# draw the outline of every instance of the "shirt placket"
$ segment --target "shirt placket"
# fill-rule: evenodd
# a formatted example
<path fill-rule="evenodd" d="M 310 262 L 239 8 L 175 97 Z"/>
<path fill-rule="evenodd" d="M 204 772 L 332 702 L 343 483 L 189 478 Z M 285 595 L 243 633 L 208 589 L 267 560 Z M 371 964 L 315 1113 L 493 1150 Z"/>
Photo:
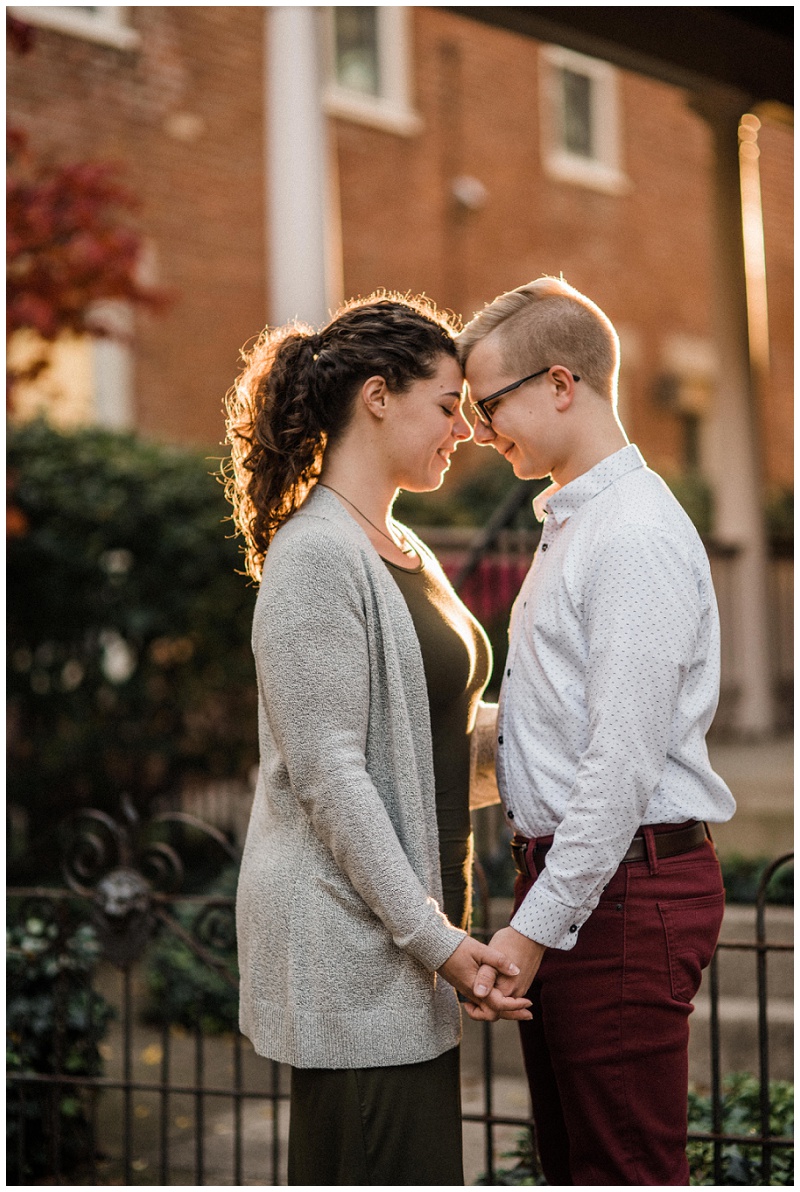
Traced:
<path fill-rule="evenodd" d="M 510 642 L 505 672 L 503 679 L 497 725 L 497 740 L 496 763 L 500 788 L 505 796 L 506 815 L 512 825 L 515 817 L 512 792 L 513 774 L 510 774 L 506 752 L 504 748 L 506 711 L 509 681 L 511 678 L 516 656 L 523 633 L 518 629 Z M 531 568 L 523 584 L 519 598 L 523 603 L 517 615 L 521 618 L 531 596 L 538 572 L 543 565 L 544 559 L 558 527 L 553 517 L 549 514 L 545 519 L 539 545 L 533 559 Z"/>

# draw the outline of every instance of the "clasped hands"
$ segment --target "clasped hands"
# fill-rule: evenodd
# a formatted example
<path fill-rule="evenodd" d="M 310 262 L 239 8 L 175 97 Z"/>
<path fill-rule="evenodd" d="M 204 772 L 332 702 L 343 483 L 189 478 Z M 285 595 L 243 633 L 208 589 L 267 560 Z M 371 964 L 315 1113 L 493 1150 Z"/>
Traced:
<path fill-rule="evenodd" d="M 546 948 L 508 926 L 496 932 L 488 946 L 468 936 L 437 971 L 466 998 L 465 1011 L 474 1020 L 493 1021 L 500 1018 L 523 1020 L 531 1018 L 530 1001 L 525 996 L 537 972 Z"/>

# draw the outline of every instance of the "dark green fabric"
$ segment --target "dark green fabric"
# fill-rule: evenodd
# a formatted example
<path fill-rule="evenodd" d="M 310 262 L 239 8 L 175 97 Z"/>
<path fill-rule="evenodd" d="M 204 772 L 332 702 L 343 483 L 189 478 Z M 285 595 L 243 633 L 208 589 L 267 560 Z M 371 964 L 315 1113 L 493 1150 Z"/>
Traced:
<path fill-rule="evenodd" d="M 328 1185 L 464 1185 L 462 1161 L 459 1049 L 452 1049 L 432 1060 L 416 1064 L 389 1067 L 341 1070 L 291 1069 L 291 1114 L 289 1138 L 289 1185 L 323 1186 Z"/>
<path fill-rule="evenodd" d="M 474 711 L 491 673 L 491 649 L 482 628 L 432 568 L 423 565 L 411 571 L 386 562 L 405 599 L 420 643 L 430 707 L 437 814 L 445 913 L 454 925 L 467 929 L 470 911 L 471 828 L 469 802 L 470 745 L 468 731 Z"/>

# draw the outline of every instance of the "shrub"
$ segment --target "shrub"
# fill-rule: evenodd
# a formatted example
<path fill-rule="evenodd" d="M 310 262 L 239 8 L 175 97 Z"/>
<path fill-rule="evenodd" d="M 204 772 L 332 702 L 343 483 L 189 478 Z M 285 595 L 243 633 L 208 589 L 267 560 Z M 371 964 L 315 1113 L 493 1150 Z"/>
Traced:
<path fill-rule="evenodd" d="M 760 1134 L 760 1109 L 759 1084 L 756 1078 L 748 1074 L 736 1073 L 728 1076 L 723 1083 L 722 1114 L 722 1132 L 745 1136 Z M 722 1150 L 722 1184 L 729 1185 L 760 1186 L 764 1183 L 761 1173 L 761 1147 L 727 1143 Z M 793 1137 L 793 1085 L 785 1081 L 771 1081 L 770 1086 L 771 1113 L 769 1131 L 772 1136 Z M 711 1143 L 691 1142 L 688 1149 L 692 1185 L 713 1186 L 713 1147 Z M 710 1132 L 713 1128 L 711 1098 L 690 1090 L 689 1110 L 690 1130 Z M 773 1148 L 769 1185 L 793 1186 L 793 1148 Z"/>
<path fill-rule="evenodd" d="M 130 435 L 94 429 L 62 435 L 40 421 L 14 430 L 8 436 L 13 535 L 8 542 L 9 748 L 9 803 L 25 808 L 36 825 L 54 824 L 78 805 L 94 805 L 115 812 L 120 794 L 127 793 L 142 813 L 155 798 L 173 793 L 186 781 L 245 777 L 256 760 L 256 689 L 249 639 L 255 591 L 239 573 L 242 560 L 225 520 L 230 509 L 213 474 L 214 463 L 201 455 L 146 443 Z M 42 842 L 36 859 L 41 871 Z"/>
<path fill-rule="evenodd" d="M 727 900 L 729 904 L 754 904 L 761 877 L 771 861 L 764 857 L 748 858 L 734 853 L 720 859 Z M 481 857 L 491 895 L 495 897 L 509 897 L 513 888 L 515 872 L 508 843 L 511 833 L 505 830 L 503 842 L 494 854 Z M 774 874 L 767 887 L 766 902 L 770 905 L 793 905 L 793 864 L 787 863 Z"/>
<path fill-rule="evenodd" d="M 767 858 L 761 857 L 754 858 L 744 857 L 738 854 L 732 854 L 720 860 L 728 903 L 755 903 L 761 878 L 770 862 Z M 768 904 L 779 905 L 793 905 L 793 864 L 787 863 L 775 872 L 768 884 L 766 892 L 766 900 Z"/>
<path fill-rule="evenodd" d="M 151 945 L 145 961 L 145 979 L 148 995 L 143 1014 L 146 1021 L 159 1024 L 180 1025 L 192 1030 L 199 1028 L 205 1033 L 213 1034 L 238 1030 L 238 993 L 178 935 L 164 927 Z M 205 910 L 188 905 L 178 909 L 174 916 L 190 935 L 197 936 L 218 960 L 222 961 L 230 973 L 237 976 L 235 929 L 232 910 Z M 235 894 L 238 867 L 231 867 L 205 892 L 230 897 Z"/>
<path fill-rule="evenodd" d="M 7 932 L 7 1068 L 10 1073 L 65 1073 L 71 1076 L 93 1076 L 101 1074 L 102 1064 L 99 1047 L 113 1013 L 107 1001 L 91 989 L 91 977 L 101 952 L 93 929 L 88 923 L 61 925 L 32 913 Z M 10 1184 L 32 1183 L 48 1171 L 53 1105 L 49 1086 L 25 1083 L 22 1098 L 16 1093 L 9 1096 L 7 1123 L 7 1179 Z M 55 1112 L 60 1115 L 61 1169 L 65 1174 L 90 1156 L 94 1145 L 91 1108 L 92 1090 L 75 1087 L 60 1088 Z"/>
<path fill-rule="evenodd" d="M 722 1130 L 730 1134 L 743 1135 L 760 1133 L 759 1085 L 756 1078 L 748 1074 L 736 1073 L 728 1076 L 723 1083 L 722 1114 Z M 494 1185 L 542 1186 L 546 1184 L 533 1149 L 531 1131 L 525 1130 L 519 1134 L 515 1148 L 503 1157 L 515 1160 L 514 1165 L 495 1172 Z M 728 1143 L 723 1148 L 723 1186 L 760 1186 L 763 1182 L 761 1178 L 761 1148 Z M 771 1114 L 770 1135 L 776 1137 L 793 1137 L 793 1084 L 774 1080 L 770 1085 Z M 709 1143 L 691 1141 L 688 1147 L 691 1186 L 713 1186 L 713 1146 Z M 711 1098 L 689 1090 L 689 1132 L 708 1132 L 712 1131 Z M 769 1185 L 793 1186 L 793 1148 L 774 1148 Z M 486 1176 L 481 1176 L 475 1184 L 486 1185 Z"/>

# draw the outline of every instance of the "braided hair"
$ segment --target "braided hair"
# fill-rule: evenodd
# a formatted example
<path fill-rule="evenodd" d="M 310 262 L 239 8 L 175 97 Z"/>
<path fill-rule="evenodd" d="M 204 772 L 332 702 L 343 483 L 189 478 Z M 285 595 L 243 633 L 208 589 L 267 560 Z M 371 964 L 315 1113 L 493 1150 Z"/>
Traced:
<path fill-rule="evenodd" d="M 233 519 L 245 542 L 246 570 L 258 582 L 268 547 L 277 529 L 302 504 L 320 474 L 325 446 L 337 440 L 348 427 L 359 387 L 371 376 L 381 375 L 391 392 L 404 393 L 417 380 L 433 376 L 442 356 L 456 357 L 455 324 L 427 298 L 381 292 L 346 304 L 319 333 L 299 322 L 264 331 L 252 348 L 243 354 L 244 368 L 226 397 L 226 424 L 231 453 L 225 465 L 226 494 L 233 507 Z"/>

